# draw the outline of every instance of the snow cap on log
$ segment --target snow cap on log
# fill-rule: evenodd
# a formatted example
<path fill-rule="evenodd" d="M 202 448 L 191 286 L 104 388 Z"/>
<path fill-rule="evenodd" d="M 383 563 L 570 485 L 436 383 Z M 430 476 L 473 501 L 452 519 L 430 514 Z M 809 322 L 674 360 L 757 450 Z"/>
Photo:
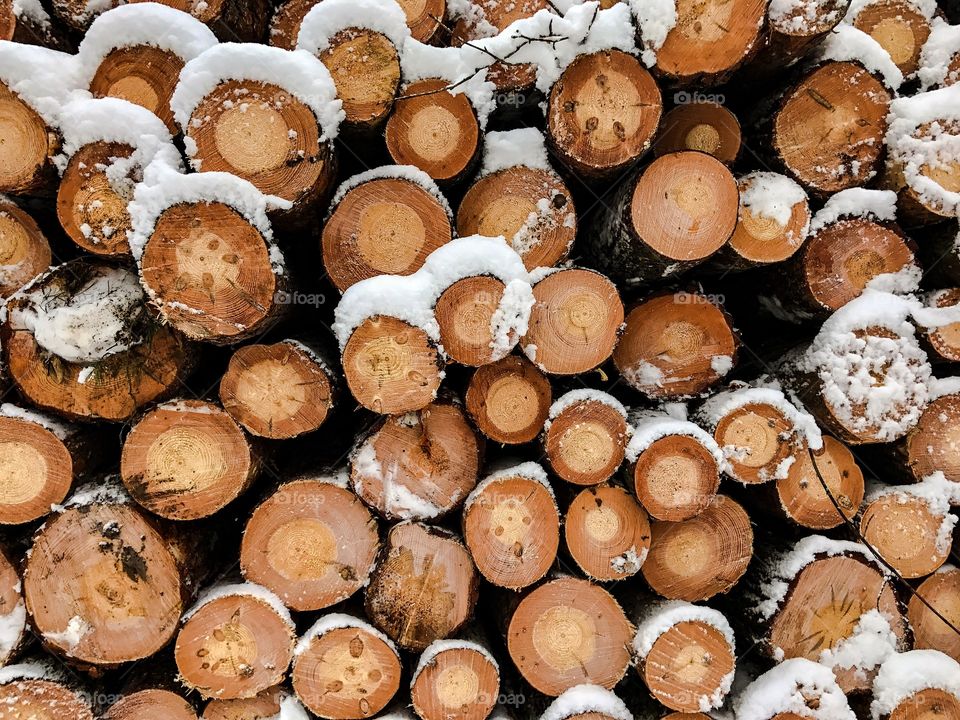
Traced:
<path fill-rule="evenodd" d="M 353 28 L 372 30 L 385 36 L 398 50 L 402 49 L 410 34 L 405 13 L 395 0 L 324 0 L 311 8 L 302 20 L 297 40 L 297 47 L 315 56 L 329 48 L 331 38 L 341 31 Z"/>
<path fill-rule="evenodd" d="M 903 74 L 886 51 L 873 37 L 850 25 L 842 24 L 832 31 L 814 54 L 813 59 L 820 62 L 832 61 L 837 62 L 851 61 L 858 63 L 879 79 L 892 91 L 896 91 L 903 82 Z"/>
<path fill-rule="evenodd" d="M 541 716 L 539 720 L 565 720 L 572 717 L 593 716 L 603 720 L 634 720 L 634 716 L 623 701 L 612 691 L 598 685 L 588 684 L 582 684 L 569 688 L 556 698 Z"/>
<path fill-rule="evenodd" d="M 0 82 L 40 115 L 47 124 L 56 126 L 60 117 L 61 107 L 69 98 L 77 86 L 77 68 L 74 56 L 42 47 L 4 41 L 0 41 Z"/>
<path fill-rule="evenodd" d="M 906 701 L 913 699 L 918 694 L 928 690 L 938 690 L 953 697 L 953 711 L 960 709 L 960 664 L 948 656 L 935 650 L 915 650 L 893 655 L 882 665 L 873 685 L 873 701 L 871 705 L 872 717 L 877 720 L 890 714 Z M 940 708 L 947 711 L 945 715 L 950 715 L 950 708 Z"/>
<path fill-rule="evenodd" d="M 812 720 L 855 720 L 856 716 L 850 708 L 846 696 L 837 683 L 834 674 L 829 668 L 804 658 L 793 658 L 784 661 L 751 682 L 739 695 L 734 703 L 737 720 L 769 720 L 784 715 L 808 718 Z"/>
<path fill-rule="evenodd" d="M 960 68 L 957 61 L 960 56 L 960 25 L 952 25 L 938 17 L 934 17 L 932 25 L 932 30 L 922 49 L 918 74 L 922 89 L 927 90 L 953 85 L 960 79 Z"/>

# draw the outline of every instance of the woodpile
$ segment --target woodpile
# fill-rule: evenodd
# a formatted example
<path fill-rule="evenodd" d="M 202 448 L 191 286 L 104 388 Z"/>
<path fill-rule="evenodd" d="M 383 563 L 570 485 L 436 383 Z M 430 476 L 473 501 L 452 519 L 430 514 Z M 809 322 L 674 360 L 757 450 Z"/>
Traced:
<path fill-rule="evenodd" d="M 0 720 L 960 720 L 960 51 L 960 6 L 944 0 L 0 0 Z"/>

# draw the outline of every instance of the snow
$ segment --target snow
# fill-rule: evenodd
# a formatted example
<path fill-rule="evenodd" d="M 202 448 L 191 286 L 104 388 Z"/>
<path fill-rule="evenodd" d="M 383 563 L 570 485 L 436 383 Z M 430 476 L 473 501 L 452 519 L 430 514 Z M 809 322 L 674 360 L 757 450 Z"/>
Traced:
<path fill-rule="evenodd" d="M 848 8 L 844 18 L 844 23 L 853 23 L 861 11 L 866 8 L 873 5 L 882 4 L 885 0 L 852 0 Z M 936 0 L 905 0 L 905 4 L 909 5 L 915 10 L 928 19 L 932 18 L 937 11 L 937 5 Z"/>
<path fill-rule="evenodd" d="M 883 568 L 876 564 L 873 554 L 865 545 L 857 542 L 838 540 L 819 535 L 811 535 L 803 538 L 794 545 L 793 549 L 773 561 L 767 570 L 768 578 L 760 587 L 763 598 L 755 609 L 761 619 L 766 620 L 774 615 L 788 592 L 789 584 L 805 567 L 821 557 L 831 557 L 843 555 L 861 557 L 882 572 Z"/>
<path fill-rule="evenodd" d="M 50 18 L 39 0 L 13 0 L 12 9 L 15 17 L 20 18 L 24 17 L 44 28 L 50 27 Z"/>
<path fill-rule="evenodd" d="M 644 547 L 638 555 L 635 545 L 617 556 L 610 559 L 610 566 L 613 571 L 621 575 L 633 575 L 637 573 L 644 563 L 649 552 L 648 548 Z"/>
<path fill-rule="evenodd" d="M 722 633 L 733 651 L 735 644 L 734 633 L 727 620 L 721 612 L 708 607 L 695 605 L 684 601 L 673 600 L 662 602 L 656 602 L 647 607 L 636 620 L 637 629 L 633 641 L 633 650 L 639 659 L 644 659 L 649 653 L 659 637 L 676 625 L 685 622 L 695 622 L 709 625 Z"/>
<path fill-rule="evenodd" d="M 891 91 L 896 91 L 903 82 L 903 74 L 884 49 L 874 38 L 851 25 L 840 24 L 831 31 L 813 54 L 813 59 L 820 62 L 829 61 L 854 61 L 860 63 L 865 69 L 879 78 Z"/>
<path fill-rule="evenodd" d="M 627 419 L 627 410 L 616 398 L 605 392 L 586 388 L 569 391 L 554 401 L 550 408 L 544 430 L 548 430 L 552 421 L 570 408 L 581 403 L 594 402 L 601 403 L 613 409 L 623 417 Z"/>
<path fill-rule="evenodd" d="M 296 696 L 291 694 L 287 694 L 286 691 L 281 691 L 282 698 L 280 702 L 280 709 L 279 713 L 271 718 L 266 718 L 263 720 L 309 720 L 309 716 L 304 707 Z"/>
<path fill-rule="evenodd" d="M 412 687 L 420 673 L 441 653 L 451 650 L 467 650 L 475 652 L 483 656 L 499 673 L 499 664 L 489 650 L 477 643 L 465 640 L 451 639 L 440 639 L 432 642 L 423 651 L 412 675 L 410 683 Z"/>
<path fill-rule="evenodd" d="M 93 628 L 82 617 L 74 615 L 68 622 L 64 630 L 57 632 L 45 632 L 43 635 L 45 640 L 64 650 L 69 653 L 73 652 L 86 635 L 90 633 Z"/>
<path fill-rule="evenodd" d="M 382 503 L 384 512 L 392 517 L 408 520 L 428 520 L 441 515 L 445 510 L 417 494 L 404 484 L 396 481 L 396 473 L 400 462 L 394 459 L 385 471 L 376 454 L 374 443 L 376 434 L 361 445 L 351 457 L 351 464 L 356 474 L 354 478 L 354 490 L 361 496 L 364 481 L 375 481 L 381 484 L 383 495 Z"/>
<path fill-rule="evenodd" d="M 10 660 L 10 656 L 20 644 L 26 630 L 27 617 L 25 604 L 18 592 L 18 600 L 16 604 L 7 614 L 0 616 L 0 665 Z"/>
<path fill-rule="evenodd" d="M 469 34 L 472 38 L 491 37 L 498 33 L 498 29 L 488 21 L 485 11 L 481 4 L 472 0 L 447 0 L 447 14 L 453 20 L 463 20 L 469 29 Z"/>
<path fill-rule="evenodd" d="M 93 267 L 93 272 L 83 285 L 71 293 L 65 293 L 59 282 L 40 284 L 48 276 L 42 276 L 13 296 L 15 303 L 10 313 L 11 327 L 29 331 L 43 349 L 69 362 L 96 363 L 114 354 L 125 351 L 143 339 L 135 334 L 138 319 L 144 309 L 144 293 L 135 274 L 125 269 L 102 265 Z"/>
<path fill-rule="evenodd" d="M 25 662 L 0 668 L 0 687 L 20 680 L 39 680 L 62 681 L 64 677 L 64 672 L 47 658 L 33 662 Z"/>
<path fill-rule="evenodd" d="M 677 3 L 673 0 L 629 0 L 629 4 L 639 30 L 642 48 L 641 58 L 647 67 L 653 67 L 656 63 L 656 53 L 664 44 L 670 31 L 674 28 L 678 20 Z"/>
<path fill-rule="evenodd" d="M 611 691 L 599 686 L 590 684 L 580 684 L 565 691 L 550 704 L 538 720 L 565 720 L 573 716 L 589 713 L 598 713 L 615 720 L 633 720 L 634 716 L 621 699 Z"/>
<path fill-rule="evenodd" d="M 193 606 L 183 614 L 182 622 L 185 623 L 207 604 L 223 598 L 238 597 L 251 597 L 269 606 L 291 630 L 295 632 L 295 625 L 289 611 L 277 595 L 263 586 L 250 582 L 230 584 L 226 583 L 212 586 L 205 590 L 199 597 Z"/>
<path fill-rule="evenodd" d="M 851 188 L 839 192 L 831 196 L 820 210 L 813 217 L 810 227 L 811 234 L 817 232 L 824 227 L 846 217 L 857 217 L 868 218 L 878 221 L 896 221 L 896 206 L 897 196 L 895 192 L 888 190 L 874 190 L 862 188 Z"/>
<path fill-rule="evenodd" d="M 330 613 L 320 617 L 303 635 L 298 642 L 294 651 L 296 657 L 308 650 L 313 640 L 337 629 L 348 628 L 353 628 L 361 630 L 381 640 L 396 653 L 396 646 L 390 638 L 372 625 L 359 618 L 343 613 Z"/>
<path fill-rule="evenodd" d="M 874 681 L 871 710 L 874 720 L 887 716 L 912 695 L 925 689 L 938 689 L 960 698 L 960 663 L 948 656 L 936 650 L 914 650 L 891 656 L 881 667 Z"/>
<path fill-rule="evenodd" d="M 334 331 L 342 351 L 354 330 L 366 319 L 380 315 L 393 317 L 420 328 L 438 345 L 440 340 L 439 326 L 434 315 L 435 302 L 449 286 L 460 280 L 476 276 L 491 276 L 500 280 L 507 288 L 491 321 L 493 360 L 499 359 L 507 354 L 525 332 L 534 300 L 527 272 L 519 255 L 500 238 L 489 238 L 477 235 L 454 239 L 431 253 L 418 271 L 408 276 L 383 275 L 367 279 L 353 285 L 345 291 L 335 311 Z"/>
<path fill-rule="evenodd" d="M 297 47 L 312 54 L 317 55 L 328 49 L 330 39 L 338 33 L 349 28 L 362 28 L 383 34 L 396 48 L 401 49 L 410 35 L 404 10 L 393 0 L 325 0 L 311 8 L 302 21 L 297 40 Z"/>
<path fill-rule="evenodd" d="M 958 519 L 950 513 L 951 504 L 960 504 L 960 484 L 947 480 L 942 471 L 937 471 L 920 482 L 907 485 L 888 486 L 877 484 L 871 487 L 865 498 L 866 502 L 870 503 L 887 496 L 896 496 L 899 502 L 906 502 L 908 498 L 914 498 L 926 504 L 931 514 L 941 520 L 935 540 L 936 553 L 944 557 L 948 555 L 953 537 L 953 531 Z"/>
<path fill-rule="evenodd" d="M 518 464 L 507 466 L 490 473 L 477 485 L 467 498 L 463 507 L 464 517 L 472 505 L 488 487 L 497 482 L 507 479 L 519 477 L 531 480 L 544 486 L 556 503 L 554 491 L 548 480 L 547 474 L 539 463 L 529 461 Z"/>
<path fill-rule="evenodd" d="M 98 481 L 92 481 L 77 488 L 66 500 L 62 506 L 52 506 L 52 510 L 59 512 L 71 508 L 81 508 L 93 505 L 125 505 L 130 503 L 131 499 L 121 481 L 119 476 L 113 475 Z"/>
<path fill-rule="evenodd" d="M 723 453 L 713 437 L 693 422 L 672 417 L 666 413 L 653 411 L 641 411 L 631 415 L 632 429 L 631 438 L 626 448 L 626 457 L 629 462 L 635 462 L 644 451 L 656 441 L 669 436 L 683 436 L 693 438 L 711 454 L 719 467 L 723 466 Z"/>
<path fill-rule="evenodd" d="M 954 74 L 950 74 L 950 65 L 954 58 L 960 51 L 960 25 L 952 25 L 937 16 L 933 21 L 930 35 L 923 47 L 920 57 L 920 66 L 917 74 L 922 88 L 926 90 L 946 84 L 950 81 L 956 82 L 959 78 Z"/>
<path fill-rule="evenodd" d="M 158 3 L 150 2 L 118 6 L 98 16 L 86 32 L 79 46 L 76 58 L 78 65 L 78 81 L 81 87 L 87 88 L 104 59 L 116 48 L 128 48 L 145 45 L 171 53 L 186 62 L 194 58 L 218 43 L 216 36 L 206 25 L 188 13 Z"/>
<path fill-rule="evenodd" d="M 815 720 L 856 720 L 856 716 L 850 708 L 846 696 L 838 685 L 834 674 L 830 668 L 804 658 L 793 658 L 780 663 L 749 684 L 738 697 L 735 703 L 736 720 L 769 720 L 781 714 L 794 714 Z"/>
<path fill-rule="evenodd" d="M 56 126 L 59 120 L 61 107 L 77 86 L 76 64 L 72 55 L 37 46 L 4 41 L 0 41 L 0 81 L 38 113 L 48 125 Z"/>
<path fill-rule="evenodd" d="M 897 652 L 899 642 L 886 617 L 875 608 L 861 614 L 851 635 L 840 640 L 834 647 L 825 649 L 820 653 L 819 663 L 836 670 L 854 669 L 856 677 L 861 680 L 866 680 L 868 672 L 872 671 Z"/>
<path fill-rule="evenodd" d="M 26 421 L 40 426 L 52 432 L 56 437 L 62 441 L 67 439 L 73 432 L 72 428 L 63 422 L 35 410 L 22 408 L 11 403 L 0 404 L 0 416 Z"/>
<path fill-rule="evenodd" d="M 771 26 L 778 32 L 783 34 L 803 36 L 817 33 L 822 29 L 830 28 L 840 21 L 840 15 L 843 10 L 842 3 L 837 3 L 833 0 L 771 0 L 768 11 L 768 16 Z"/>
<path fill-rule="evenodd" d="M 740 200 L 741 206 L 747 209 L 755 216 L 771 219 L 781 226 L 785 226 L 789 223 L 794 207 L 798 204 L 807 202 L 807 195 L 800 185 L 787 176 L 772 172 L 756 171 L 741 178 L 741 187 Z M 806 235 L 806 227 L 796 241 L 800 242 Z"/>
<path fill-rule="evenodd" d="M 483 159 L 480 175 L 484 176 L 505 169 L 518 166 L 523 166 L 552 172 L 548 157 L 544 135 L 537 128 L 522 128 L 506 131 L 487 133 L 484 139 Z"/>
<path fill-rule="evenodd" d="M 319 59 L 304 50 L 287 51 L 281 48 L 251 43 L 222 43 L 214 46 L 187 62 L 180 74 L 179 82 L 171 99 L 171 105 L 176 121 L 185 129 L 194 111 L 201 101 L 219 85 L 229 80 L 261 82 L 278 86 L 289 92 L 314 112 L 322 132 L 321 141 L 331 141 L 336 138 L 339 125 L 345 116 L 330 73 Z"/>
<path fill-rule="evenodd" d="M 451 219 L 454 217 L 451 208 L 446 198 L 431 177 L 417 167 L 410 165 L 386 165 L 354 175 L 340 184 L 334 194 L 329 206 L 331 213 L 347 194 L 351 190 L 367 182 L 379 179 L 401 179 L 417 185 L 430 194 L 437 200 Z"/>

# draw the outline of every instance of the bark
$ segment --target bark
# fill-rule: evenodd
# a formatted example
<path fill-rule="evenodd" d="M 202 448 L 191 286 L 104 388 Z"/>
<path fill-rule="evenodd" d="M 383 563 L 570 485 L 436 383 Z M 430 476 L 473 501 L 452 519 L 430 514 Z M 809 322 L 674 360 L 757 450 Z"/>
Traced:
<path fill-rule="evenodd" d="M 270 0 L 210 0 L 204 3 L 195 3 L 191 0 L 161 0 L 162 3 L 191 14 L 199 20 L 208 25 L 222 42 L 264 42 L 270 17 Z M 136 3 L 150 0 L 131 0 Z M 54 0 L 55 4 L 64 0 Z M 65 0 L 69 2 L 75 2 L 78 0 Z"/>
<path fill-rule="evenodd" d="M 73 52 L 77 46 L 67 34 L 64 29 L 54 22 L 49 21 L 42 23 L 33 18 L 30 13 L 17 8 L 12 1 L 8 0 L 0 4 L 0 39 L 17 43 L 41 46 L 65 52 Z"/>
<path fill-rule="evenodd" d="M 322 0 L 286 0 L 278 4 L 271 19 L 267 40 L 269 44 L 289 50 L 295 49 L 302 21 L 311 8 Z"/>

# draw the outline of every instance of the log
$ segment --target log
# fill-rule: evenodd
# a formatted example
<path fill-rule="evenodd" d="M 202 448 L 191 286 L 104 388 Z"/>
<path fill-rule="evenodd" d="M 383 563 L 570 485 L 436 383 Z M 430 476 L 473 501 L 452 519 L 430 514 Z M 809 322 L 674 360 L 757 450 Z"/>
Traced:
<path fill-rule="evenodd" d="M 420 169 L 442 186 L 447 187 L 465 179 L 478 159 L 482 142 L 480 127 L 476 112 L 465 94 L 453 94 L 448 88 L 449 82 L 435 77 L 407 83 L 401 90 L 385 128 L 387 149 L 394 162 L 399 165 L 412 165 Z"/>
<path fill-rule="evenodd" d="M 170 6 L 178 10 L 191 13 L 194 17 L 210 27 L 221 42 L 258 43 L 264 40 L 270 16 L 270 0 L 213 0 L 203 3 L 195 3 L 191 0 L 161 0 L 162 4 Z M 78 0 L 53 0 L 55 5 L 60 2 L 78 2 Z M 130 0 L 134 2 L 142 2 L 151 0 Z"/>
<path fill-rule="evenodd" d="M 563 577 L 541 585 L 524 597 L 512 615 L 507 634 L 507 649 L 514 664 L 527 682 L 542 693 L 555 697 L 575 686 L 587 683 L 611 689 L 625 676 L 630 660 L 629 646 L 633 629 L 617 601 L 604 589 L 585 580 Z"/>
<path fill-rule="evenodd" d="M 556 559 L 560 532 L 560 519 L 554 492 L 542 467 L 535 463 L 525 463 L 494 472 L 478 484 L 465 501 L 462 518 L 463 538 L 480 573 L 492 585 L 518 590 L 528 587 L 543 578 Z"/>
<path fill-rule="evenodd" d="M 761 588 L 763 599 L 757 610 L 762 620 L 769 621 L 768 650 L 778 658 L 805 658 L 832 666 L 840 687 L 845 693 L 869 689 L 877 668 L 869 663 L 879 661 L 878 653 L 852 658 L 851 665 L 841 666 L 832 654 L 845 640 L 861 633 L 878 632 L 871 629 L 881 621 L 888 624 L 880 638 L 892 638 L 894 652 L 905 646 L 906 622 L 900 611 L 894 589 L 864 546 L 858 543 L 831 540 L 822 536 L 811 535 L 803 539 L 770 565 L 771 573 Z M 862 624 L 865 613 L 870 624 L 865 628 Z"/>
<path fill-rule="evenodd" d="M 0 552 L 0 666 L 6 667 L 12 665 L 28 636 L 27 615 L 22 593 L 22 582 L 18 571 L 6 553 Z"/>
<path fill-rule="evenodd" d="M 514 328 L 505 339 L 507 348 L 499 347 L 496 335 L 498 316 L 502 314 L 507 288 L 502 279 L 480 274 L 458 280 L 447 287 L 438 298 L 433 311 L 440 331 L 440 342 L 450 360 L 463 365 L 477 367 L 497 361 L 516 345 L 520 337 Z"/>
<path fill-rule="evenodd" d="M 749 76 L 764 78 L 794 64 L 808 54 L 842 21 L 850 4 L 850 0 L 804 0 L 800 2 L 770 8 L 763 46 L 751 61 L 746 71 Z"/>
<path fill-rule="evenodd" d="M 942 616 L 956 628 L 960 622 L 960 570 L 951 565 L 943 565 L 940 569 L 922 582 L 916 589 L 916 595 L 911 596 L 907 608 L 907 618 L 913 633 L 913 648 L 918 649 L 931 649 L 939 651 L 960 662 L 960 636 L 918 598 L 923 598 Z"/>
<path fill-rule="evenodd" d="M 552 397 L 552 388 L 546 377 L 533 363 L 522 357 L 511 355 L 497 362 L 482 366 L 475 371 L 470 380 L 465 397 L 466 408 L 478 430 L 489 439 L 502 444 L 521 444 L 533 440 L 541 430 L 548 416 Z"/>
<path fill-rule="evenodd" d="M 736 663 L 734 634 L 725 616 L 717 610 L 681 602 L 654 602 L 642 609 L 636 621 L 637 631 L 633 644 L 639 675 L 654 698 L 671 710 L 690 713 L 700 710 L 716 709 L 722 705 L 732 684 Z"/>
<path fill-rule="evenodd" d="M 232 356 L 219 384 L 219 397 L 224 409 L 251 434 L 270 439 L 288 439 L 312 432 L 321 427 L 336 407 L 338 376 L 314 348 L 297 340 L 287 339 L 276 343 L 247 345 L 238 349 Z"/>
<path fill-rule="evenodd" d="M 162 717 L 171 720 L 197 720 L 197 715 L 193 706 L 180 696 L 168 690 L 156 689 L 148 689 L 125 695 L 109 707 L 104 716 L 104 720 L 137 720 L 143 717 Z"/>
<path fill-rule="evenodd" d="M 706 390 L 731 370 L 736 361 L 739 342 L 733 330 L 732 320 L 722 308 L 708 297 L 693 293 L 680 293 L 656 295 L 633 308 L 627 315 L 621 338 L 613 354 L 613 360 L 617 369 L 630 386 L 655 399 L 665 399 L 696 395 Z"/>
<path fill-rule="evenodd" d="M 274 594 L 257 584 L 219 584 L 208 589 L 185 615 L 173 648 L 181 682 L 188 688 L 207 698 L 228 699 L 250 698 L 282 681 L 293 658 L 295 628 L 288 611 Z"/>
<path fill-rule="evenodd" d="M 60 26 L 53 24 L 46 8 L 39 3 L 33 4 L 16 5 L 12 2 L 5 2 L 0 10 L 0 40 L 11 41 L 20 44 L 30 44 L 67 52 L 73 49 L 71 41 Z"/>
<path fill-rule="evenodd" d="M 871 705 L 871 710 L 875 717 L 885 720 L 918 720 L 940 714 L 949 717 L 960 712 L 960 694 L 952 680 L 960 670 L 960 663 L 941 653 L 929 650 L 915 650 L 891 656 L 882 666 L 873 688 L 874 701 Z M 923 672 L 919 674 L 910 674 L 922 666 Z"/>
<path fill-rule="evenodd" d="M 625 409 L 613 396 L 597 391 L 574 390 L 563 395 L 552 404 L 541 439 L 547 462 L 555 475 L 575 485 L 596 485 L 611 478 L 624 460 L 628 438 L 627 414 Z"/>
<path fill-rule="evenodd" d="M 382 274 L 409 275 L 420 269 L 431 252 L 452 240 L 452 231 L 449 206 L 436 186 L 429 178 L 390 166 L 348 179 L 336 193 L 322 231 L 322 246 L 324 266 L 331 280 L 341 292 L 358 282 Z"/>
<path fill-rule="evenodd" d="M 945 363 L 960 362 L 960 323 L 950 323 L 939 327 L 927 328 L 925 337 L 927 354 L 932 362 L 941 362 Z M 949 308 L 960 304 L 960 288 L 946 288 L 930 293 L 925 299 L 925 304 L 932 308 Z"/>
<path fill-rule="evenodd" d="M 296 48 L 301 25 L 304 18 L 314 6 L 319 4 L 322 0 L 284 0 L 277 5 L 271 18 L 267 38 L 268 44 L 288 50 L 292 50 Z"/>
<path fill-rule="evenodd" d="M 8 314 L 3 328 L 4 350 L 11 377 L 23 396 L 35 406 L 75 419 L 127 420 L 143 405 L 171 394 L 175 385 L 187 376 L 192 363 L 185 341 L 155 321 L 147 309 L 144 294 L 133 272 L 81 259 L 56 267 L 38 278 L 7 304 Z"/>
<path fill-rule="evenodd" d="M 728 591 L 742 578 L 753 555 L 753 533 L 749 517 L 740 505 L 724 495 L 717 495 L 712 504 L 690 520 L 675 522 L 656 520 L 651 523 L 651 541 L 649 553 L 641 569 L 645 580 L 654 591 L 665 598 L 690 602 L 705 600 Z"/>
<path fill-rule="evenodd" d="M 404 11 L 411 34 L 414 39 L 423 43 L 433 43 L 439 39 L 439 34 L 443 28 L 442 19 L 447 15 L 447 0 L 398 0 L 398 3 Z"/>
<path fill-rule="evenodd" d="M 426 648 L 420 657 L 410 683 L 410 692 L 413 709 L 422 720 L 445 720 L 455 714 L 465 720 L 484 720 L 490 715 L 500 695 L 500 670 L 491 652 L 478 643 L 469 641 L 437 641 Z"/>
<path fill-rule="evenodd" d="M 811 71 L 797 84 L 784 93 L 770 118 L 772 124 L 770 146 L 780 165 L 812 194 L 819 196 L 862 185 L 880 169 L 884 136 L 887 129 L 887 114 L 891 97 L 890 91 L 858 62 L 826 62 Z"/>
<path fill-rule="evenodd" d="M 631 711 L 617 695 L 610 691 L 597 686 L 582 684 L 561 693 L 550 705 L 542 716 L 546 720 L 621 720 L 632 717 Z"/>
<path fill-rule="evenodd" d="M 0 116 L 3 120 L 0 124 L 0 137 L 3 141 L 0 156 L 0 192 L 16 195 L 44 195 L 49 194 L 57 176 L 53 160 L 60 150 L 60 137 L 31 104 L 27 98 L 17 94 L 10 86 L 9 81 L 0 80 Z"/>
<path fill-rule="evenodd" d="M 468 621 L 477 599 L 478 581 L 476 571 L 468 551 L 454 536 L 439 528 L 411 522 L 401 522 L 390 529 L 379 561 L 365 592 L 365 606 L 368 617 L 400 647 L 407 650 L 422 651 L 432 642 L 452 635 Z"/>
<path fill-rule="evenodd" d="M 0 265 L 4 266 L 4 271 L 0 276 L 0 297 L 7 298 L 49 267 L 52 261 L 50 245 L 44 234 L 31 216 L 11 201 L 0 200 Z"/>
<path fill-rule="evenodd" d="M 0 501 L 0 526 L 17 526 L 42 518 L 51 512 L 51 507 L 62 503 L 69 493 L 76 478 L 82 477 L 97 465 L 98 455 L 103 452 L 103 436 L 94 429 L 61 422 L 41 413 L 34 412 L 5 402 L 0 407 L 0 486 L 4 488 Z"/>
<path fill-rule="evenodd" d="M 863 473 L 849 449 L 835 438 L 824 435 L 822 448 L 815 451 L 812 460 L 808 451 L 794 454 L 796 461 L 788 468 L 786 477 L 776 480 L 777 499 L 780 507 L 787 517 L 799 526 L 815 530 L 825 530 L 834 528 L 855 517 L 859 511 L 865 493 Z M 823 489 L 821 477 L 842 511 L 842 516 L 837 512 L 836 507 Z"/>
<path fill-rule="evenodd" d="M 616 287 L 611 280 L 600 273 L 584 269 L 570 268 L 555 270 L 536 282 L 533 287 L 535 303 L 531 312 L 527 331 L 520 340 L 520 344 L 529 358 L 545 373 L 557 375 L 569 375 L 587 372 L 604 363 L 613 353 L 623 321 L 623 305 Z"/>
<path fill-rule="evenodd" d="M 295 48 L 301 25 L 305 16 L 321 0 L 285 0 L 278 5 L 270 22 L 268 40 L 271 45 L 291 50 Z M 411 33 L 414 39 L 424 43 L 430 42 L 442 29 L 442 21 L 446 13 L 446 0 L 398 0 L 398 4 L 404 12 Z"/>
<path fill-rule="evenodd" d="M 646 512 L 629 493 L 619 487 L 611 485 L 600 485 L 582 489 L 569 506 L 564 517 L 564 538 L 567 549 L 582 572 L 589 578 L 599 581 L 619 580 L 635 575 L 640 569 L 648 553 L 650 544 L 650 525 Z"/>
<path fill-rule="evenodd" d="M 917 482 L 921 481 L 937 472 L 942 472 L 946 480 L 953 482 L 960 482 L 960 458 L 957 454 L 957 446 L 954 438 L 957 418 L 960 417 L 960 395 L 949 394 L 932 400 L 921 414 L 915 427 L 908 432 L 905 437 L 894 445 L 895 453 L 895 465 L 901 466 Z"/>
<path fill-rule="evenodd" d="M 707 100 L 702 101 L 695 96 L 691 99 L 688 93 L 676 94 L 679 103 L 663 117 L 656 137 L 653 143 L 653 152 L 657 157 L 671 153 L 689 150 L 704 152 L 729 165 L 735 162 L 741 148 L 741 128 L 736 115 L 719 103 Z"/>
<path fill-rule="evenodd" d="M 281 686 L 276 686 L 257 694 L 254 698 L 229 700 L 212 699 L 206 706 L 202 716 L 202 720 L 264 720 L 275 717 L 282 711 L 290 714 L 295 718 L 302 717 L 305 711 L 297 697 Z"/>
<path fill-rule="evenodd" d="M 619 283 L 627 285 L 645 285 L 660 278 L 672 276 L 689 269 L 706 260 L 728 242 L 736 226 L 739 206 L 737 182 L 725 165 L 711 156 L 700 152 L 684 151 L 661 156 L 628 181 L 621 184 L 607 206 L 597 214 L 586 241 L 592 263 Z"/>
<path fill-rule="evenodd" d="M 0 678 L 0 706 L 14 708 L 16 715 L 10 715 L 12 720 L 23 718 L 68 717 L 77 720 L 95 720 L 90 705 L 83 693 L 70 685 L 59 671 L 50 666 L 35 663 L 6 666 Z"/>
<path fill-rule="evenodd" d="M 661 413 L 639 413 L 632 418 L 633 430 L 625 455 L 629 463 L 626 474 L 635 495 L 647 513 L 656 520 L 676 522 L 687 520 L 701 513 L 714 502 L 720 482 L 720 469 L 724 461 L 721 449 L 710 435 L 692 422 L 675 419 Z"/>
<path fill-rule="evenodd" d="M 707 2 L 679 2 L 676 8 L 676 22 L 657 51 L 654 71 L 666 84 L 687 87 L 719 85 L 724 82 L 757 51 L 767 5 L 759 0 L 737 0 L 733 2 L 711 0 Z"/>
<path fill-rule="evenodd" d="M 481 458 L 481 443 L 460 406 L 449 400 L 439 400 L 418 411 L 383 419 L 357 447 L 351 456 L 350 469 L 350 483 L 357 496 L 387 520 L 429 520 L 449 512 L 460 505 L 478 482 Z"/>
<path fill-rule="evenodd" d="M 917 4 L 902 0 L 875 0 L 862 3 L 858 3 L 856 8 L 843 20 L 869 35 L 886 51 L 905 77 L 913 76 L 919 68 L 921 51 L 931 32 L 932 15 L 928 15 Z"/>
<path fill-rule="evenodd" d="M 353 720 L 377 715 L 389 703 L 399 688 L 402 669 L 398 653 L 390 639 L 380 631 L 360 619 L 340 613 L 334 613 L 322 617 L 305 633 L 298 643 L 291 675 L 293 688 L 297 696 L 311 712 L 326 720 Z"/>
<path fill-rule="evenodd" d="M 550 91 L 547 110 L 546 135 L 551 150 L 561 162 L 589 181 L 597 181 L 616 178 L 637 161 L 649 148 L 661 116 L 662 102 L 659 90 L 651 75 L 636 58 L 619 50 L 606 50 L 578 57 L 568 65 Z"/>
<path fill-rule="evenodd" d="M 828 708 L 839 717 L 855 717 L 849 707 L 848 699 L 837 683 L 830 669 L 812 661 L 802 658 L 792 658 L 781 662 L 755 679 L 740 692 L 735 701 L 736 713 L 749 720 L 796 720 L 800 716 L 795 710 L 801 710 L 801 705 L 811 708 Z"/>
<path fill-rule="evenodd" d="M 215 404 L 197 400 L 174 400 L 155 407 L 136 422 L 125 439 L 121 457 L 121 477 L 127 490 L 136 502 L 151 512 L 169 520 L 194 520 L 210 516 L 222 509 L 249 488 L 259 472 L 260 463 L 243 432 L 229 414 Z"/>
<path fill-rule="evenodd" d="M 199 561 L 194 545 L 199 538 L 181 538 L 157 526 L 136 508 L 116 481 L 103 481 L 79 488 L 62 510 L 53 515 L 36 534 L 23 573 L 23 595 L 33 626 L 48 650 L 94 674 L 154 655 L 173 638 L 192 583 L 196 580 L 187 564 Z"/>

